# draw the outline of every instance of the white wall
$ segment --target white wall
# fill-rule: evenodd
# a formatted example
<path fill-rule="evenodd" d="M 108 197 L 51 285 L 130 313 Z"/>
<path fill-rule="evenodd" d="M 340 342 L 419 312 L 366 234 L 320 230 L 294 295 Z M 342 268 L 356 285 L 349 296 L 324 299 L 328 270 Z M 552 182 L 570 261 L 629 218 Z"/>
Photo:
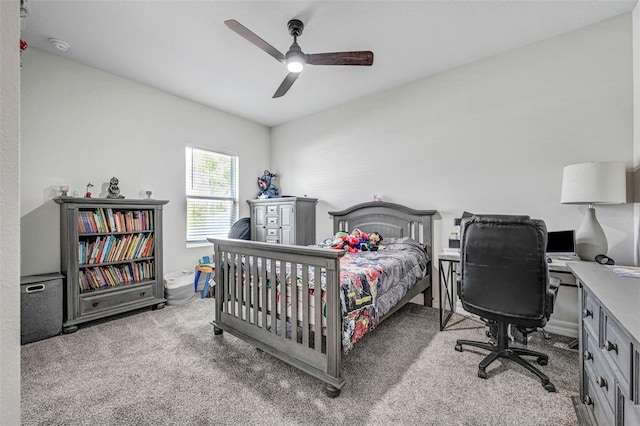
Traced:
<path fill-rule="evenodd" d="M 94 196 L 106 197 L 106 185 L 112 176 L 119 177 L 121 194 L 128 198 L 144 198 L 144 190 L 152 189 L 154 198 L 171 201 L 164 208 L 164 272 L 194 267 L 199 257 L 211 252 L 211 246 L 186 249 L 185 159 L 184 146 L 189 145 L 239 156 L 239 186 L 241 217 L 250 215 L 246 199 L 255 197 L 257 192 L 256 179 L 269 165 L 269 130 L 264 126 L 203 106 L 36 49 L 30 49 L 25 53 L 22 71 L 21 149 L 22 275 L 60 271 L 59 238 L 59 206 L 52 201 L 60 183 L 67 183 L 82 197 L 89 181 L 96 186 L 92 189 Z"/>
<path fill-rule="evenodd" d="M 327 212 L 370 200 L 373 194 L 381 194 L 384 200 L 401 203 L 418 209 L 437 209 L 442 217 L 436 224 L 435 254 L 447 246 L 449 229 L 462 212 L 524 214 L 545 220 L 549 230 L 578 229 L 585 212 L 585 206 L 560 205 L 561 169 L 567 164 L 595 160 L 620 160 L 632 168 L 633 150 L 631 15 L 627 14 L 598 24 L 436 75 L 272 129 L 271 170 L 279 175 L 284 194 L 318 197 L 317 239 L 331 236 L 332 228 Z M 611 256 L 620 264 L 633 264 L 633 204 L 598 207 L 598 217 L 608 238 Z"/>
<path fill-rule="evenodd" d="M 19 40 L 20 29 L 18 1 L 0 1 L 0 99 L 0 133 L 1 137 L 0 154 L 0 357 L 0 423 L 8 425 L 18 425 L 20 421 L 20 288 L 19 284 L 20 272 L 20 253 L 17 249 L 20 240 L 19 191 L 20 182 L 19 177 L 19 101 L 20 87 Z"/>

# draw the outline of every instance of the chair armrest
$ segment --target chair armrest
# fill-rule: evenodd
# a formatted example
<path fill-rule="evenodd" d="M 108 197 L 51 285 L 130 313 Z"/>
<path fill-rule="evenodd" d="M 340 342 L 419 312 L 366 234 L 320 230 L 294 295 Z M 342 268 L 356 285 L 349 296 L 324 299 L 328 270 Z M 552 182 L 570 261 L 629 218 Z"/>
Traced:
<path fill-rule="evenodd" d="M 549 317 L 553 313 L 554 309 L 555 301 L 560 285 L 561 281 L 558 277 L 549 277 L 549 289 L 547 295 L 547 310 Z"/>

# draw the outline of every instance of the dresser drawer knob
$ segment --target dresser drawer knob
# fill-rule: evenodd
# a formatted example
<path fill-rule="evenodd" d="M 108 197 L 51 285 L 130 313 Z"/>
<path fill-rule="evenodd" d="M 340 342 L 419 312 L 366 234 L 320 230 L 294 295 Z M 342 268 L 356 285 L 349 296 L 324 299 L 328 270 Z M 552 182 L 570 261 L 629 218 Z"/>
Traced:
<path fill-rule="evenodd" d="M 584 399 L 584 403 L 587 405 L 593 405 L 593 401 L 591 397 L 588 395 L 586 395 Z"/>
<path fill-rule="evenodd" d="M 585 350 L 584 353 L 583 358 L 584 356 L 584 360 L 591 360 L 593 359 L 593 355 L 587 350 Z"/>
<path fill-rule="evenodd" d="M 618 354 L 618 348 L 617 344 L 615 344 L 609 341 L 606 342 L 606 347 L 607 351 L 615 351 L 616 354 Z"/>
<path fill-rule="evenodd" d="M 585 309 L 584 308 L 583 314 L 583 318 L 585 318 L 589 317 L 589 316 L 593 318 L 593 312 L 591 310 Z"/>
<path fill-rule="evenodd" d="M 92 304 L 93 307 L 97 307 L 99 304 L 99 302 L 98 301 L 94 301 Z"/>
<path fill-rule="evenodd" d="M 146 291 L 145 293 L 144 291 L 140 293 L 140 297 L 144 297 L 146 293 Z"/>
<path fill-rule="evenodd" d="M 608 385 L 606 379 L 600 376 L 596 380 L 596 384 L 601 387 L 604 387 L 608 389 Z"/>

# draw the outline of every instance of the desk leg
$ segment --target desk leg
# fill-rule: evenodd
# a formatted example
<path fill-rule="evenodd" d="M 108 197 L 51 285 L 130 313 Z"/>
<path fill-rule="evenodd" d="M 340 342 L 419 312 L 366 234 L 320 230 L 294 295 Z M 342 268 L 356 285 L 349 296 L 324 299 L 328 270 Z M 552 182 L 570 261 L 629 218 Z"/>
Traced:
<path fill-rule="evenodd" d="M 454 287 L 453 286 L 455 282 L 455 273 L 454 262 L 450 261 L 446 261 L 447 265 L 446 272 L 443 263 L 443 261 L 439 259 L 439 288 L 440 296 L 439 294 L 440 327 L 440 331 L 444 330 L 454 311 L 453 296 Z"/>

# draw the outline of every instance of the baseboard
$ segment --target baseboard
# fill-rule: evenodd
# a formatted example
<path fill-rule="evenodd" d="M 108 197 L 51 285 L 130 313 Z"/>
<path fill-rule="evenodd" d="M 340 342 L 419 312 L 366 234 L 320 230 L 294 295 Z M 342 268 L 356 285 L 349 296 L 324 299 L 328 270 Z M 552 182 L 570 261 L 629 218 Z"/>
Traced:
<path fill-rule="evenodd" d="M 565 321 L 560 320 L 550 319 L 544 328 L 544 330 L 550 333 L 574 338 L 578 338 L 578 324 L 576 323 Z"/>

